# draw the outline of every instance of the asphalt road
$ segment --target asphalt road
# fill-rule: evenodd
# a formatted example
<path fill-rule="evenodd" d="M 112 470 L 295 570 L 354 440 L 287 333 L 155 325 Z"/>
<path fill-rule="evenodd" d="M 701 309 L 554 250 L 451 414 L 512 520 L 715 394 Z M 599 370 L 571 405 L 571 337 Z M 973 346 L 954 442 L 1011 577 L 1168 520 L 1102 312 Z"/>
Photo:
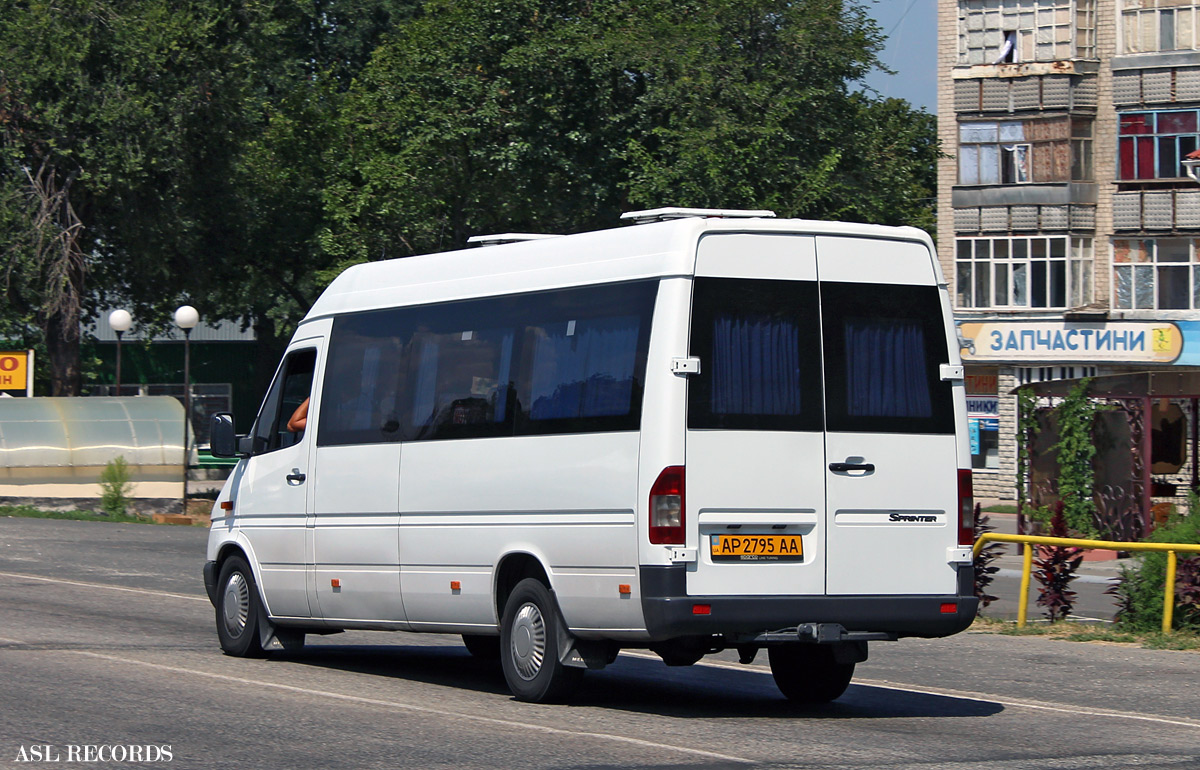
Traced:
<path fill-rule="evenodd" d="M 640 654 L 624 655 L 607 670 L 589 673 L 571 705 L 537 706 L 512 700 L 496 667 L 474 661 L 454 637 L 357 632 L 318 639 L 302 652 L 258 661 L 222 656 L 200 578 L 206 532 L 200 529 L 0 518 L 0 768 L 68 767 L 75 747 L 154 746 L 170 748 L 170 766 L 184 768 L 604 768 L 747 767 L 1057 770 L 1134 767 L 1178 770 L 1200 768 L 1200 654 L 970 633 L 948 639 L 876 644 L 845 697 L 823 709 L 794 708 L 778 693 L 762 661 L 747 667 L 725 659 L 674 670 Z M 58 762 L 18 761 L 43 746 Z M 87 767 L 144 767 L 130 762 L 96 762 Z"/>

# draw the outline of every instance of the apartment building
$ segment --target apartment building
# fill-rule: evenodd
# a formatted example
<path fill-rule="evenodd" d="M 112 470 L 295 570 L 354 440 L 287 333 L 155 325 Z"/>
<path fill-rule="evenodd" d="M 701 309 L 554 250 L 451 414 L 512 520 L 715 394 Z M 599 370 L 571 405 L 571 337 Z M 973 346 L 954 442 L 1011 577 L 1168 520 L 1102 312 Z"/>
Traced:
<path fill-rule="evenodd" d="M 1200 147 L 1200 3 L 1183 0 L 939 0 L 939 134 L 946 157 L 939 166 L 938 256 L 952 286 L 967 377 L 976 496 L 1011 499 L 1016 485 L 1015 398 L 1009 393 L 1022 382 L 1155 370 L 1182 371 L 1200 366 L 1200 185 L 1187 174 L 1182 160 Z"/>

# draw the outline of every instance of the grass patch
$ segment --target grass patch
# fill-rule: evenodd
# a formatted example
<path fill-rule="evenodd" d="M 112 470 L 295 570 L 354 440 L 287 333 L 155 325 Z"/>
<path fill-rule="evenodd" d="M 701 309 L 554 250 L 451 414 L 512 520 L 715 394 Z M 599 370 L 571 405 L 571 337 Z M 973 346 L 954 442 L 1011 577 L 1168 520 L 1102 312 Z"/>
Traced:
<path fill-rule="evenodd" d="M 117 523 L 153 523 L 150 519 L 127 513 L 108 514 L 77 510 L 67 511 L 48 511 L 25 505 L 15 506 L 0 505 L 0 517 L 42 518 L 46 519 L 92 521 L 99 521 Z"/>
<path fill-rule="evenodd" d="M 1083 630 L 1079 630 L 1064 637 L 1067 641 L 1121 643 L 1126 644 L 1142 644 L 1146 646 L 1137 634 L 1118 630 L 1111 627 L 1099 626 L 1093 626 Z"/>
<path fill-rule="evenodd" d="M 982 512 L 987 513 L 994 513 L 1013 514 L 1018 513 L 1018 506 L 1014 504 L 995 504 L 982 509 Z"/>
<path fill-rule="evenodd" d="M 1158 634 L 1147 635 L 1143 645 L 1151 649 L 1195 651 L 1200 650 L 1200 635 L 1193 632 L 1177 632 L 1168 635 Z"/>
<path fill-rule="evenodd" d="M 1010 636 L 1040 636 L 1068 641 L 1134 645 L 1149 649 L 1200 651 L 1200 634 L 1188 631 L 1176 631 L 1171 634 L 1129 632 L 1110 624 L 1068 621 L 1053 623 L 1042 621 L 1031 621 L 1023 628 L 1017 626 L 1016 622 L 979 616 L 968 630 L 977 633 L 992 633 Z"/>

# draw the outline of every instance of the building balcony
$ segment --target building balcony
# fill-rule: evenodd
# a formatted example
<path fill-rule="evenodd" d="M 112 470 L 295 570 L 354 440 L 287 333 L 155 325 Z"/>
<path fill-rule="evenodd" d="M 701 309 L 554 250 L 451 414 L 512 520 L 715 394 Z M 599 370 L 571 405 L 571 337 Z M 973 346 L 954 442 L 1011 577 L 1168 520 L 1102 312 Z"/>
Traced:
<path fill-rule="evenodd" d="M 1200 190 L 1153 190 L 1115 193 L 1113 197 L 1113 230 L 1124 231 L 1167 232 L 1180 229 L 1200 229 Z"/>

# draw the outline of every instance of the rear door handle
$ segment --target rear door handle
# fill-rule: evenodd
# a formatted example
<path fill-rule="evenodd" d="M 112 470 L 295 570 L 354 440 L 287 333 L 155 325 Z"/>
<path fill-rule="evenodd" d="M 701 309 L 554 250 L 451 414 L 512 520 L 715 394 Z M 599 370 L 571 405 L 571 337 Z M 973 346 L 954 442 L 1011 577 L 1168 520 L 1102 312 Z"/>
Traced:
<path fill-rule="evenodd" d="M 293 468 L 291 473 L 286 476 L 287 480 L 290 485 L 298 485 L 302 483 L 306 480 L 306 474 L 302 473 L 299 468 Z"/>
<path fill-rule="evenodd" d="M 843 472 L 855 470 L 859 470 L 868 472 L 874 472 L 876 466 L 871 463 L 856 463 L 836 462 L 828 464 L 829 470 L 836 472 Z"/>

